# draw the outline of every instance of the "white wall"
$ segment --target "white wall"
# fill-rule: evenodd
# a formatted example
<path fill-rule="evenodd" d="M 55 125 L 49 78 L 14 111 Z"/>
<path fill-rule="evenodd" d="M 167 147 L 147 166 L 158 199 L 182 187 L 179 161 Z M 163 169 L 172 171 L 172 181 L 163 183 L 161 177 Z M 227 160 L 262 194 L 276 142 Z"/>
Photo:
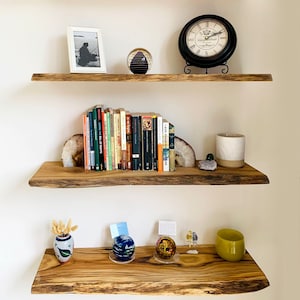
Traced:
<path fill-rule="evenodd" d="M 259 292 L 233 296 L 220 296 L 219 299 L 267 300 L 296 299 L 298 295 L 300 232 L 299 216 L 300 206 L 299 173 L 300 157 L 298 75 L 300 64 L 298 56 L 300 52 L 298 14 L 300 7 L 298 1 L 260 0 L 177 0 L 127 1 L 105 0 L 65 1 L 1 0 L 0 16 L 1 40 L 0 58 L 1 74 L 0 86 L 1 158 L 0 218 L 1 226 L 0 268 L 0 298 L 13 300 L 28 299 L 49 299 L 47 295 L 30 295 L 30 288 L 45 248 L 51 246 L 53 237 L 49 229 L 52 219 L 66 219 L 71 217 L 80 228 L 74 235 L 76 247 L 88 247 L 110 245 L 108 225 L 115 222 L 126 220 L 137 245 L 152 244 L 156 239 L 156 222 L 160 219 L 175 219 L 178 225 L 177 242 L 183 244 L 185 231 L 190 228 L 197 231 L 201 243 L 213 243 L 216 229 L 223 226 L 230 226 L 241 230 L 245 235 L 248 249 L 267 275 L 272 286 Z M 245 133 L 247 139 L 246 160 L 269 176 L 271 185 L 247 186 L 192 186 L 118 187 L 75 189 L 30 188 L 27 181 L 45 160 L 59 160 L 63 142 L 74 133 L 81 132 L 80 114 L 87 108 L 99 102 L 112 107 L 124 107 L 131 111 L 157 111 L 175 123 L 177 134 L 190 142 L 196 150 L 198 160 L 204 158 L 207 152 L 213 151 L 214 133 L 229 130 Z M 152 73 L 181 73 L 184 63 L 177 49 L 177 38 L 181 28 L 189 19 L 205 13 L 216 13 L 230 20 L 237 30 L 238 46 L 229 64 L 232 73 L 272 73 L 275 81 L 267 83 L 135 83 L 30 82 L 32 73 L 45 72 L 68 72 L 68 59 L 66 39 L 67 25 L 98 27 L 103 31 L 107 66 L 110 73 L 127 72 L 126 56 L 134 47 L 146 47 L 153 55 L 154 62 Z M 140 296 L 74 295 L 71 299 L 144 299 Z M 68 299 L 68 295 L 55 295 L 55 299 Z"/>

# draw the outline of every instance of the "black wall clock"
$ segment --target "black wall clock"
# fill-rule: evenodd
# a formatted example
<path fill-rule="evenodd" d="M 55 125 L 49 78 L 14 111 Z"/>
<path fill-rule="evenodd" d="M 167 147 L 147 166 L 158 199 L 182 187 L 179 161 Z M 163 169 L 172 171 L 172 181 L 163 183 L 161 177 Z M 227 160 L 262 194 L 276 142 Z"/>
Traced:
<path fill-rule="evenodd" d="M 186 61 L 185 73 L 189 73 L 187 66 L 194 66 L 204 68 L 209 68 L 221 65 L 225 65 L 227 69 L 224 73 L 228 72 L 227 60 L 231 57 L 236 48 L 237 40 L 236 33 L 232 25 L 224 18 L 216 15 L 207 14 L 199 16 L 189 21 L 183 28 L 179 36 L 179 49 L 182 56 Z"/>

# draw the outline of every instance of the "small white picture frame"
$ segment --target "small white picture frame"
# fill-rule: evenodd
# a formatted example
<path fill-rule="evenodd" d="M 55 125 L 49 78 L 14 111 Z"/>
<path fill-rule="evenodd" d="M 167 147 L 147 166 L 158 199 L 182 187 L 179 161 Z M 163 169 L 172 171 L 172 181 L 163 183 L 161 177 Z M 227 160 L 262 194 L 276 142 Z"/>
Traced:
<path fill-rule="evenodd" d="M 96 28 L 84 27 L 76 27 L 70 26 L 68 28 L 68 32 L 67 36 L 69 57 L 70 71 L 72 73 L 106 73 L 106 66 L 103 48 L 102 36 L 100 30 Z"/>

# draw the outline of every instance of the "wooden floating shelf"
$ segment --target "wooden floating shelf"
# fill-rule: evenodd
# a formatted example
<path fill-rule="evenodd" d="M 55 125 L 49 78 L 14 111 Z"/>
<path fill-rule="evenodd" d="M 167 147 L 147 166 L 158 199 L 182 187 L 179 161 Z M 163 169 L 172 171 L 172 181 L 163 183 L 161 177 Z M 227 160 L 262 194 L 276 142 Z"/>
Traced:
<path fill-rule="evenodd" d="M 159 173 L 155 171 L 142 171 L 120 170 L 96 172 L 97 171 L 86 171 L 81 167 L 64 168 L 61 161 L 44 162 L 42 165 L 29 181 L 29 185 L 35 187 L 62 188 L 91 187 L 116 186 L 121 185 L 221 185 L 244 184 L 268 184 L 269 180 L 267 176 L 247 164 L 241 168 L 227 168 L 219 167 L 214 171 L 208 171 L 200 170 L 196 167 L 192 168 L 177 167 L 175 172 L 165 172 Z"/>
<path fill-rule="evenodd" d="M 217 294 L 237 294 L 257 291 L 269 287 L 269 282 L 265 275 L 247 251 L 241 262 L 228 262 L 222 259 L 216 254 L 214 245 L 197 245 L 199 254 L 185 254 L 189 247 L 181 246 L 177 247 L 177 256 L 173 263 L 163 264 L 154 259 L 153 255 L 155 250 L 153 246 L 136 247 L 135 260 L 128 264 L 116 264 L 109 259 L 110 249 L 100 248 L 76 248 L 70 261 L 61 265 L 55 257 L 52 249 L 46 250 L 30 291 L 34 294 L 128 294 L 145 295 L 194 295 Z"/>
<path fill-rule="evenodd" d="M 141 74 L 120 74 L 78 73 L 37 73 L 32 75 L 32 81 L 92 81 L 115 82 L 161 82 L 163 81 L 168 82 L 191 81 L 189 82 L 198 81 L 272 81 L 272 74 Z"/>

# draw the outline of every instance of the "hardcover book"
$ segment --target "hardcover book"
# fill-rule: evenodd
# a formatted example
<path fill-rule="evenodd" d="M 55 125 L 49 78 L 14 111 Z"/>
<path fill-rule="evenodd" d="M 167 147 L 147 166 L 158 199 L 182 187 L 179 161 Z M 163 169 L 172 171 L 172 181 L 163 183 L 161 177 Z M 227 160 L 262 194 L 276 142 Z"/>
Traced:
<path fill-rule="evenodd" d="M 152 114 L 142 114 L 141 118 L 142 126 L 142 138 L 143 142 L 142 145 L 143 165 L 143 169 L 146 170 L 152 170 L 153 166 L 153 144 L 152 137 L 153 139 L 152 122 Z"/>
<path fill-rule="evenodd" d="M 115 160 L 115 135 L 114 124 L 114 120 L 113 109 L 111 108 L 109 108 L 108 113 L 109 117 L 110 131 L 110 148 L 109 155 L 111 163 L 111 170 L 115 170 L 116 169 Z"/>
<path fill-rule="evenodd" d="M 107 168 L 107 138 L 106 133 L 107 135 L 106 122 L 106 114 L 104 109 L 103 107 L 101 111 L 102 129 L 102 136 L 103 150 L 103 154 L 104 170 L 108 169 Z"/>
<path fill-rule="evenodd" d="M 111 125 L 110 118 L 110 111 L 111 110 L 107 109 L 105 111 L 105 132 L 106 150 L 106 161 L 107 159 L 106 168 L 108 170 L 112 170 L 112 164 L 111 145 L 111 132 L 110 123 Z"/>
<path fill-rule="evenodd" d="M 114 109 L 116 110 L 113 110 L 113 118 L 114 136 L 114 169 L 121 169 L 121 137 L 120 118 L 120 112 L 118 109 Z"/>
<path fill-rule="evenodd" d="M 130 170 L 132 169 L 132 128 L 131 115 L 128 111 L 126 114 L 126 164 L 127 162 L 126 168 Z"/>
<path fill-rule="evenodd" d="M 141 137 L 141 118 L 140 114 L 132 114 L 132 170 L 141 170 L 142 168 L 142 149 L 141 144 L 142 146 Z"/>
<path fill-rule="evenodd" d="M 163 119 L 163 129 L 162 133 L 163 145 L 163 171 L 168 171 L 170 170 L 169 165 L 169 123 L 167 120 Z"/>
<path fill-rule="evenodd" d="M 94 142 L 94 146 L 95 164 L 95 169 L 96 171 L 100 171 L 100 166 L 99 153 L 99 149 L 98 132 L 98 125 L 97 114 L 97 110 L 95 106 L 92 111 L 93 115 L 93 128 Z"/>
<path fill-rule="evenodd" d="M 89 152 L 90 158 L 90 162 L 91 170 L 95 170 L 95 156 L 94 139 L 94 134 L 93 117 L 93 111 L 91 110 L 88 111 L 89 127 L 90 147 Z"/>
<path fill-rule="evenodd" d="M 158 136 L 157 127 L 157 116 L 156 114 L 152 116 L 152 129 L 153 135 L 152 139 L 153 145 L 152 149 L 153 155 L 153 170 L 157 171 L 158 169 L 158 153 L 157 134 Z"/>
<path fill-rule="evenodd" d="M 95 107 L 97 114 L 97 120 L 98 138 L 98 142 L 99 148 L 98 146 L 99 154 L 99 170 L 101 171 L 105 170 L 104 161 L 104 152 L 103 137 L 103 133 L 102 128 L 103 130 L 102 121 L 102 109 L 103 111 L 102 105 L 99 105 Z"/>
<path fill-rule="evenodd" d="M 153 160 L 154 165 L 154 169 L 158 171 L 158 172 L 162 172 L 163 170 L 163 140 L 162 136 L 163 130 L 163 119 L 161 115 L 157 113 L 153 119 L 154 120 L 153 137 L 153 156 L 154 162 Z"/>
<path fill-rule="evenodd" d="M 175 171 L 175 126 L 171 123 L 169 123 L 169 170 L 171 171 Z"/>
<path fill-rule="evenodd" d="M 89 122 L 87 113 L 82 115 L 83 127 L 83 139 L 84 157 L 84 169 L 86 170 L 90 170 L 90 166 L 89 147 Z"/>
<path fill-rule="evenodd" d="M 120 140 L 121 148 L 121 168 L 122 170 L 126 170 L 127 168 L 127 146 L 126 127 L 126 113 L 124 109 L 122 108 L 118 111 L 120 111 L 120 136 L 121 142 Z"/>

